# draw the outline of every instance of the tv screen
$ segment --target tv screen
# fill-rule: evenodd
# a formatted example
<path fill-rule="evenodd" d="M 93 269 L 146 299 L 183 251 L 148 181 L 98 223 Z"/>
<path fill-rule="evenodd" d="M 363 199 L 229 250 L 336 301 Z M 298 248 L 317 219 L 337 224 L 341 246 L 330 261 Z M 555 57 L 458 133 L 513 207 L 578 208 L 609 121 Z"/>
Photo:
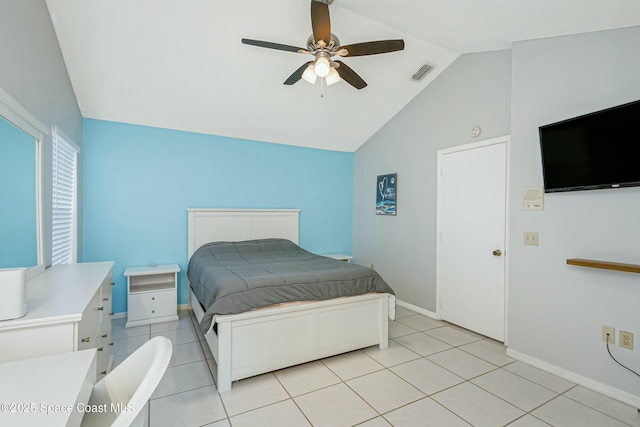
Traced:
<path fill-rule="evenodd" d="M 539 127 L 539 131 L 542 159 L 545 193 L 636 186 L 640 186 L 640 100 L 590 114 Z"/>

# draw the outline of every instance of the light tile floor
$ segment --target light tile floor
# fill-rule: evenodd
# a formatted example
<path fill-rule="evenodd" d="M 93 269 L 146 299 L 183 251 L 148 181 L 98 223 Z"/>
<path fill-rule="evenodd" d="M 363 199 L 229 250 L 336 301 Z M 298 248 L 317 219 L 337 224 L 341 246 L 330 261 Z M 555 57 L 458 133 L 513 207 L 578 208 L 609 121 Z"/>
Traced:
<path fill-rule="evenodd" d="M 398 307 L 396 320 L 389 325 L 390 340 L 388 349 L 373 347 L 297 366 L 235 382 L 230 391 L 218 394 L 212 373 L 216 364 L 191 312 L 182 310 L 178 321 L 124 329 L 125 319 L 113 320 L 114 361 L 116 365 L 148 339 L 159 334 L 170 338 L 174 344 L 171 362 L 149 405 L 149 427 L 203 426 L 218 427 L 354 426 L 370 427 L 399 426 L 512 426 L 516 427 L 559 426 L 583 427 L 640 426 L 640 415 L 635 408 L 508 357 L 502 344 L 464 329 Z"/>

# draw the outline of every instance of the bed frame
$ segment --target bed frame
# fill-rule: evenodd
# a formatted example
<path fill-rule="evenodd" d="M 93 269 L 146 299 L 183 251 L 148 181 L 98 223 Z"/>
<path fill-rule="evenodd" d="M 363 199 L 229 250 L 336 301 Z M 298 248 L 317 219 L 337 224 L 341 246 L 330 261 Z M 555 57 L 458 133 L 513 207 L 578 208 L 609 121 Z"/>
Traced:
<path fill-rule="evenodd" d="M 395 317 L 395 296 L 388 294 L 375 293 L 330 300 L 288 304 L 231 315 L 216 315 L 211 327 L 204 335 L 217 364 L 216 381 L 219 393 L 230 390 L 233 381 L 346 352 L 374 345 L 383 349 L 388 347 L 388 319 Z M 188 259 L 202 244 L 213 241 L 234 241 L 264 238 L 286 238 L 298 244 L 298 224 L 299 210 L 201 209 L 188 209 Z M 190 304 L 198 320 L 202 320 L 205 311 L 189 287 Z M 215 323 L 217 330 L 212 329 Z"/>

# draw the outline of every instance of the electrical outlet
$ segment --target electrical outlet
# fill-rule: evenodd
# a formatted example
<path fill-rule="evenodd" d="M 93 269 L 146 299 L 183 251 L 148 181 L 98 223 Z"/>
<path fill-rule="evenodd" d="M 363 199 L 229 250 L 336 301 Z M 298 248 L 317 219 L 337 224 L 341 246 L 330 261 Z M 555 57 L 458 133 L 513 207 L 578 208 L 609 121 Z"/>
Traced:
<path fill-rule="evenodd" d="M 524 232 L 524 245 L 537 246 L 539 246 L 539 233 L 537 232 Z"/>
<path fill-rule="evenodd" d="M 625 348 L 631 350 L 633 350 L 633 333 L 626 331 L 620 330 L 619 335 L 620 347 Z"/>
<path fill-rule="evenodd" d="M 602 328 L 602 341 L 607 342 L 607 334 L 609 334 L 608 341 L 609 344 L 615 344 L 615 328 L 613 327 L 603 325 Z"/>

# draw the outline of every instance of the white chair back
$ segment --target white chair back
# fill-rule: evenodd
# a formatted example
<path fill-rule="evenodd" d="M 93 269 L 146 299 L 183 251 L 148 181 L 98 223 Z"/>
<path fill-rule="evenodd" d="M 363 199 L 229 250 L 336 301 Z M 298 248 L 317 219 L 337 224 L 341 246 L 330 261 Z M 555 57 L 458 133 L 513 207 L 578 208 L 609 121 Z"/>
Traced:
<path fill-rule="evenodd" d="M 163 376 L 169 363 L 172 352 L 172 343 L 168 338 L 159 336 L 148 341 L 123 361 L 103 378 L 95 384 L 88 404 L 105 408 L 105 412 L 86 412 L 83 418 L 82 426 L 92 427 L 111 426 L 116 427 L 145 426 L 147 419 L 147 403 Z"/>

